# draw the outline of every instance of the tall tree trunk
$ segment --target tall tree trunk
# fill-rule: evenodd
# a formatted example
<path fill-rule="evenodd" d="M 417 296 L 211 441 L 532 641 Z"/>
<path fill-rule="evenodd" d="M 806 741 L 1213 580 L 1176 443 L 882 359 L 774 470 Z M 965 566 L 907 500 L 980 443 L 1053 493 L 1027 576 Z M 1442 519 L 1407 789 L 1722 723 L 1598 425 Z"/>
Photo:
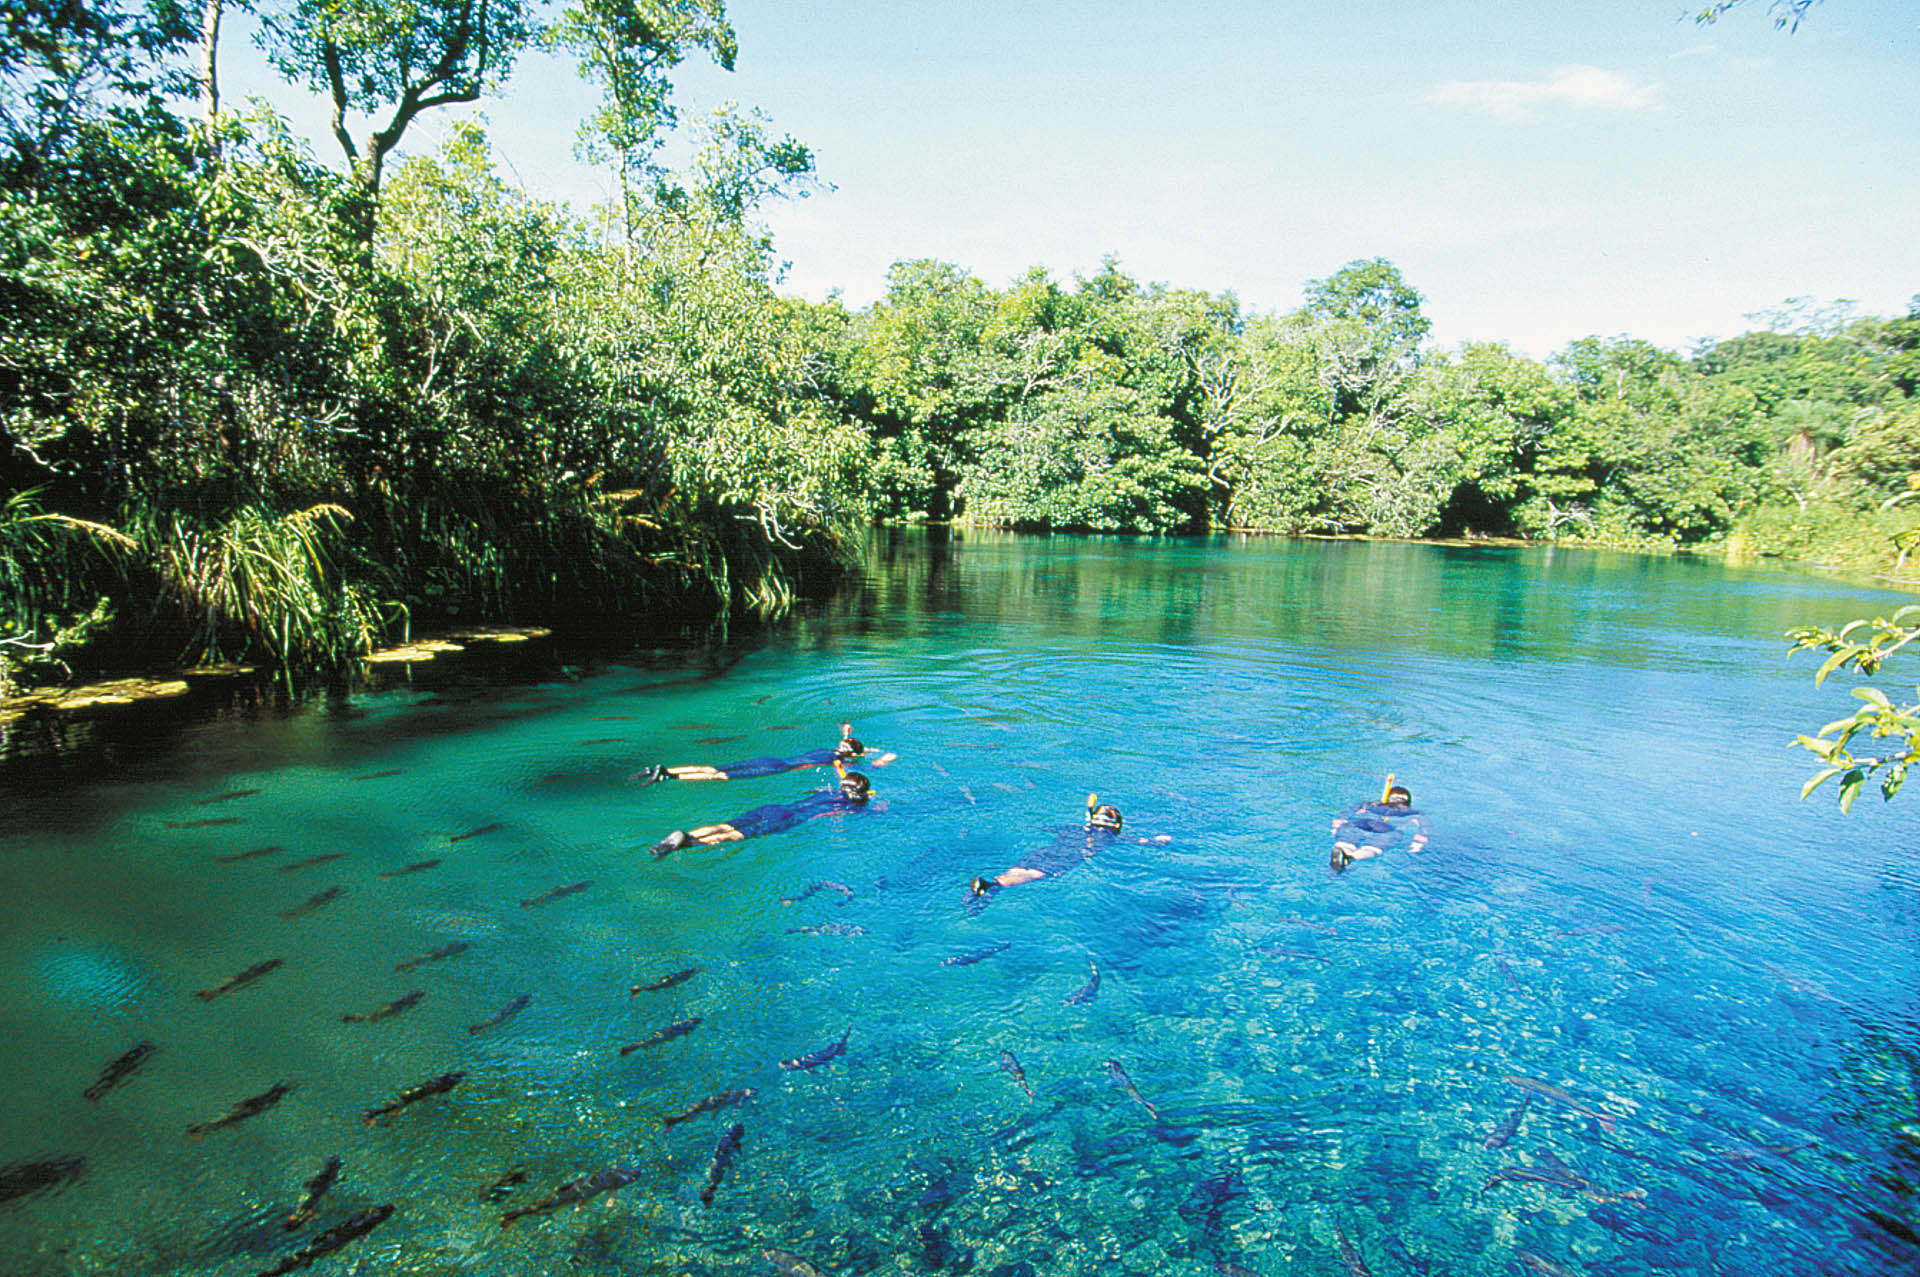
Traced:
<path fill-rule="evenodd" d="M 201 101 L 205 120 L 210 127 L 217 121 L 219 102 L 217 70 L 217 52 L 223 5 L 223 0 L 202 0 L 201 73 Z"/>

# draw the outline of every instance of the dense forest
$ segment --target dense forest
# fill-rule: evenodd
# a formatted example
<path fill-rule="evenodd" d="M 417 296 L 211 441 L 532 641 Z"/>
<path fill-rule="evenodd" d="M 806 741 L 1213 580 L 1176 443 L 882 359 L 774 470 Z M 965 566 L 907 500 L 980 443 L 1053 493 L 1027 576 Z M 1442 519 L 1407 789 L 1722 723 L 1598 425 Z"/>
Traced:
<path fill-rule="evenodd" d="M 261 0 L 262 46 L 286 80 L 331 98 L 338 154 L 324 161 L 268 111 L 224 109 L 217 91 L 222 0 L 22 0 L 0 21 L 0 688 L 138 660 L 243 655 L 285 665 L 333 664 L 412 627 L 479 621 L 623 616 L 666 626 L 778 609 L 852 565 L 862 524 L 926 518 L 1044 530 L 1515 537 L 1646 548 L 1696 547 L 1898 570 L 1920 535 L 1920 297 L 1905 316 L 1870 318 L 1792 305 L 1752 332 L 1681 355 L 1626 336 L 1584 338 L 1542 363 L 1494 343 L 1435 349 L 1419 290 L 1385 259 L 1333 268 L 1286 314 L 1245 313 L 1235 297 L 1138 282 L 1111 260 L 1092 276 L 1059 281 L 1040 269 L 998 288 L 950 262 L 902 260 L 882 301 L 859 311 L 780 295 L 777 257 L 755 211 L 813 181 L 813 154 L 751 109 L 680 121 L 669 77 L 687 56 L 731 65 L 737 42 L 720 0 L 582 0 L 551 10 L 526 0 Z M 580 146 L 618 175 L 619 199 L 589 214 L 538 202 L 501 178 L 478 125 L 432 156 L 405 155 L 407 128 L 424 112 L 480 98 L 533 46 L 566 52 L 604 93 Z M 679 133 L 691 159 L 668 167 L 665 141 Z"/>

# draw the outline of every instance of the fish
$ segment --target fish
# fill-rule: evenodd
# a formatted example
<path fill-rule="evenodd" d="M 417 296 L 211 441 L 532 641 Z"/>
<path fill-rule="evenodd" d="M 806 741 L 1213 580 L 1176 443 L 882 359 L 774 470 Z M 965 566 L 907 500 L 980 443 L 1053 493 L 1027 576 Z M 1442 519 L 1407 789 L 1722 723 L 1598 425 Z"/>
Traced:
<path fill-rule="evenodd" d="M 85 1170 L 85 1157 L 76 1155 L 17 1162 L 0 1168 L 0 1202 L 6 1202 L 48 1189 L 52 1189 L 78 1178 Z"/>
<path fill-rule="evenodd" d="M 515 1017 L 529 1005 L 532 999 L 530 994 L 521 994 L 507 1004 L 491 1020 L 468 1026 L 469 1035 L 475 1035 L 503 1024 Z"/>
<path fill-rule="evenodd" d="M 280 870 L 283 873 L 291 873 L 303 869 L 343 858 L 344 853 L 328 853 L 313 856 L 282 866 Z"/>
<path fill-rule="evenodd" d="M 1603 1189 L 1562 1165 L 1551 1167 L 1528 1167 L 1515 1165 L 1501 1168 L 1483 1184 L 1483 1192 L 1503 1183 L 1536 1183 L 1580 1194 L 1598 1203 L 1630 1202 L 1645 1209 L 1645 1192 L 1639 1188 L 1620 1192 Z"/>
<path fill-rule="evenodd" d="M 383 880 L 387 880 L 408 874 L 420 872 L 437 867 L 442 863 L 440 859 L 431 859 L 413 863 L 399 869 L 382 872 L 377 876 Z"/>
<path fill-rule="evenodd" d="M 184 821 L 172 821 L 164 822 L 164 828 L 182 830 L 235 825 L 243 822 L 241 817 L 215 817 Z"/>
<path fill-rule="evenodd" d="M 784 908 L 806 900 L 823 889 L 830 889 L 840 894 L 846 899 L 851 900 L 855 894 L 851 888 L 843 884 L 828 880 L 819 880 L 814 882 L 796 896 L 782 898 L 780 902 Z"/>
<path fill-rule="evenodd" d="M 738 1088 L 720 1092 L 702 1099 L 681 1112 L 663 1118 L 661 1123 L 662 1129 L 668 1129 L 677 1124 L 705 1112 L 713 1111 L 755 1097 L 757 1093 L 753 1088 Z"/>
<path fill-rule="evenodd" d="M 416 1005 L 425 997 L 424 991 L 412 991 L 374 1011 L 366 1013 L 348 1013 L 341 1016 L 342 1023 L 373 1023 L 395 1017 Z"/>
<path fill-rule="evenodd" d="M 1780 1158 L 1814 1146 L 1819 1142 L 1813 1138 L 1794 1142 L 1756 1145 L 1742 1145 L 1729 1149 L 1715 1150 L 1715 1155 L 1725 1161 L 1738 1162 L 1757 1160 L 1763 1158 Z"/>
<path fill-rule="evenodd" d="M 522 1169 L 517 1167 L 509 1170 L 498 1177 L 482 1190 L 480 1200 L 490 1203 L 497 1203 L 505 1199 L 516 1188 L 526 1182 L 526 1172 Z"/>
<path fill-rule="evenodd" d="M 300 905 L 281 911 L 280 916 L 285 919 L 294 919 L 310 914 L 344 894 L 344 887 L 334 886 L 311 897 Z"/>
<path fill-rule="evenodd" d="M 745 739 L 743 735 L 731 735 L 729 736 L 715 736 L 696 738 L 693 743 L 705 745 L 715 745 L 729 743 Z"/>
<path fill-rule="evenodd" d="M 1496 1150 L 1502 1148 L 1510 1141 L 1517 1130 L 1531 1102 L 1532 1093 L 1523 1096 L 1521 1104 L 1514 1109 L 1494 1131 L 1489 1134 L 1483 1143 L 1483 1147 L 1490 1150 Z"/>
<path fill-rule="evenodd" d="M 530 1215 L 550 1213 L 565 1205 L 578 1204 L 602 1193 L 610 1194 L 639 1178 L 643 1170 L 636 1166 L 615 1166 L 583 1176 L 560 1186 L 545 1198 L 504 1214 L 501 1223 L 503 1229 L 510 1227 L 515 1220 Z"/>
<path fill-rule="evenodd" d="M 110 1091 L 122 1084 L 127 1078 L 141 1067 L 158 1049 L 156 1044 L 149 1040 L 140 1042 L 108 1064 L 96 1081 L 82 1092 L 82 1098 L 97 1103 Z"/>
<path fill-rule="evenodd" d="M 1340 1249 L 1341 1257 L 1350 1277 L 1372 1277 L 1372 1272 L 1336 1222 L 1335 1228 L 1336 1238 Z"/>
<path fill-rule="evenodd" d="M 1771 962 L 1761 962 L 1761 966 L 1796 992 L 1827 1002 L 1839 1002 L 1840 1000 L 1820 985 L 1798 976 Z"/>
<path fill-rule="evenodd" d="M 364 1124 L 372 1125 L 380 1118 L 391 1115 L 420 1100 L 447 1093 L 459 1084 L 468 1075 L 463 1070 L 439 1075 L 415 1086 L 403 1089 L 395 1099 L 381 1106 L 367 1110 L 362 1115 Z"/>
<path fill-rule="evenodd" d="M 1528 1251 L 1521 1249 L 1515 1251 L 1515 1259 L 1529 1272 L 1538 1277 L 1579 1277 L 1574 1270 Z"/>
<path fill-rule="evenodd" d="M 1542 1096 L 1582 1116 L 1596 1120 L 1605 1131 L 1612 1132 L 1615 1128 L 1615 1117 L 1599 1111 L 1579 1101 L 1563 1090 L 1543 1081 L 1522 1075 L 1507 1075 L 1502 1079 L 1507 1083 Z"/>
<path fill-rule="evenodd" d="M 979 950 L 946 958 L 939 964 L 944 967 L 954 967 L 974 964 L 994 956 L 1010 947 L 1012 941 L 1003 941 L 995 945 Z"/>
<path fill-rule="evenodd" d="M 1064 999 L 1063 1005 L 1078 1005 L 1090 1002 L 1096 996 L 1100 986 L 1100 974 L 1095 964 L 1090 960 L 1089 964 L 1091 973 L 1089 981 Z"/>
<path fill-rule="evenodd" d="M 1558 939 L 1604 936 L 1622 933 L 1628 929 L 1625 924 L 1615 923 L 1597 924 L 1556 931 L 1551 938 Z"/>
<path fill-rule="evenodd" d="M 234 1103 L 225 1114 L 218 1118 L 188 1126 L 185 1132 L 191 1137 L 197 1138 L 212 1131 L 238 1124 L 272 1108 L 294 1089 L 291 1084 L 277 1083 L 266 1091 Z"/>
<path fill-rule="evenodd" d="M 218 997 L 235 990 L 267 974 L 283 965 L 284 959 L 275 958 L 256 963 L 237 974 L 224 984 L 216 988 L 196 991 L 195 996 L 203 1001 L 211 1001 Z"/>
<path fill-rule="evenodd" d="M 616 743 L 620 743 L 624 738 L 620 737 L 607 737 L 603 738 L 597 738 L 581 741 L 580 746 L 585 747 L 596 746 Z"/>
<path fill-rule="evenodd" d="M 365 781 L 392 777 L 404 774 L 403 769 L 390 769 L 367 774 L 352 778 L 356 781 Z"/>
<path fill-rule="evenodd" d="M 761 1252 L 762 1258 L 782 1277 L 822 1277 L 819 1270 L 800 1257 L 791 1252 L 770 1248 Z"/>
<path fill-rule="evenodd" d="M 693 1017 L 677 1021 L 658 1030 L 639 1042 L 625 1045 L 620 1048 L 620 1054 L 623 1058 L 638 1050 L 652 1048 L 691 1032 L 702 1023 L 702 1017 Z"/>
<path fill-rule="evenodd" d="M 504 822 L 492 822 L 449 837 L 449 842 L 454 843 L 496 832 L 504 828 Z"/>
<path fill-rule="evenodd" d="M 523 908 L 536 907 L 587 889 L 593 885 L 592 879 L 556 887 L 536 897 L 521 902 Z"/>
<path fill-rule="evenodd" d="M 318 1203 L 335 1181 L 343 1164 L 343 1159 L 338 1155 L 331 1155 L 317 1173 L 305 1183 L 302 1203 L 283 1221 L 283 1228 L 287 1230 L 299 1229 L 309 1223 L 318 1215 Z"/>
<path fill-rule="evenodd" d="M 259 1277 L 278 1277 L 308 1267 L 316 1260 L 339 1249 L 370 1232 L 394 1213 L 395 1207 L 390 1202 L 360 1212 L 321 1234 L 271 1268 L 263 1271 Z"/>
<path fill-rule="evenodd" d="M 781 1068 L 789 1070 L 808 1071 L 827 1063 L 845 1052 L 851 1029 L 851 1025 L 838 1041 L 808 1054 L 779 1062 Z"/>
<path fill-rule="evenodd" d="M 1272 944 L 1258 946 L 1254 952 L 1266 957 L 1284 958 L 1299 961 L 1313 961 L 1327 963 L 1328 959 L 1306 951 L 1288 948 Z"/>
<path fill-rule="evenodd" d="M 1115 1059 L 1109 1059 L 1106 1063 L 1107 1070 L 1116 1083 L 1120 1085 L 1127 1095 L 1144 1108 L 1157 1121 L 1159 1117 L 1156 1107 L 1143 1097 L 1120 1062 Z"/>
<path fill-rule="evenodd" d="M 199 806 L 215 805 L 252 796 L 264 792 L 259 788 L 240 788 L 195 801 L 194 805 Z"/>
<path fill-rule="evenodd" d="M 682 969 L 649 983 L 632 985 L 630 989 L 630 997 L 636 996 L 640 993 L 660 991 L 677 985 L 700 973 L 703 968 L 696 966 Z"/>
<path fill-rule="evenodd" d="M 808 936 L 820 936 L 824 935 L 848 937 L 863 936 L 867 934 L 866 929 L 856 924 L 840 922 L 815 924 L 787 929 L 789 934 L 796 934 Z"/>
<path fill-rule="evenodd" d="M 1511 989 L 1519 991 L 1521 986 L 1509 964 L 1503 958 L 1496 960 L 1497 968 Z"/>
<path fill-rule="evenodd" d="M 268 845 L 242 852 L 213 858 L 215 863 L 228 864 L 276 854 L 285 849 L 280 845 Z"/>
<path fill-rule="evenodd" d="M 1023 1068 L 1010 1050 L 1003 1048 L 999 1052 L 999 1063 L 1003 1071 L 1007 1072 L 1026 1094 L 1031 1102 L 1034 1098 L 1034 1093 L 1026 1078 Z"/>
<path fill-rule="evenodd" d="M 704 1207 L 711 1207 L 717 1189 L 735 1153 L 740 1149 L 745 1131 L 744 1124 L 734 1123 L 717 1143 L 713 1158 L 708 1169 L 705 1183 L 699 1193 L 699 1200 Z"/>
<path fill-rule="evenodd" d="M 430 952 L 396 963 L 394 968 L 395 972 L 405 972 L 426 964 L 442 960 L 468 950 L 470 946 L 467 942 L 453 941 Z"/>

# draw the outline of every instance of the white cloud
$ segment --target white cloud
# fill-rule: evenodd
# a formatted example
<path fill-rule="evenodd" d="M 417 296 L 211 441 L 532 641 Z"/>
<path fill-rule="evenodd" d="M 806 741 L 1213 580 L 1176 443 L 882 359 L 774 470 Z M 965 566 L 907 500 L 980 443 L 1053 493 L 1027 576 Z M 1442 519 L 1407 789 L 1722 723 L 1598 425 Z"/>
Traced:
<path fill-rule="evenodd" d="M 1636 82 L 1616 72 L 1589 66 L 1561 67 L 1544 78 L 1531 81 L 1450 81 L 1440 84 L 1426 96 L 1426 102 L 1475 108 L 1512 123 L 1529 119 L 1538 107 L 1557 103 L 1588 110 L 1639 111 L 1654 107 L 1657 94 L 1655 85 Z"/>

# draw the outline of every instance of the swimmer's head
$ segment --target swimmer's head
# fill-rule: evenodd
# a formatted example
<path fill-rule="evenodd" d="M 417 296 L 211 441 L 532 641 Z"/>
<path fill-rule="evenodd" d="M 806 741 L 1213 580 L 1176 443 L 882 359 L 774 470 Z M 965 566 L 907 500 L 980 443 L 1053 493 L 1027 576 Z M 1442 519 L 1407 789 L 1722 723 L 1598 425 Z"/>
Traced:
<path fill-rule="evenodd" d="M 863 804 L 873 796 L 870 781 L 860 773 L 842 771 L 839 781 L 839 789 L 842 797 L 853 803 Z"/>
<path fill-rule="evenodd" d="M 1123 818 L 1119 810 L 1111 804 L 1100 804 L 1093 802 L 1095 795 L 1089 795 L 1088 827 L 1108 830 L 1117 832 L 1122 828 Z"/>
<path fill-rule="evenodd" d="M 841 728 L 842 737 L 836 746 L 834 752 L 837 759 L 845 759 L 861 757 L 865 752 L 865 746 L 853 736 L 850 723 L 842 723 Z"/>
<path fill-rule="evenodd" d="M 1411 806 L 1411 798 L 1410 791 L 1402 785 L 1392 785 L 1387 789 L 1384 800 L 1388 805 L 1405 806 Z"/>

